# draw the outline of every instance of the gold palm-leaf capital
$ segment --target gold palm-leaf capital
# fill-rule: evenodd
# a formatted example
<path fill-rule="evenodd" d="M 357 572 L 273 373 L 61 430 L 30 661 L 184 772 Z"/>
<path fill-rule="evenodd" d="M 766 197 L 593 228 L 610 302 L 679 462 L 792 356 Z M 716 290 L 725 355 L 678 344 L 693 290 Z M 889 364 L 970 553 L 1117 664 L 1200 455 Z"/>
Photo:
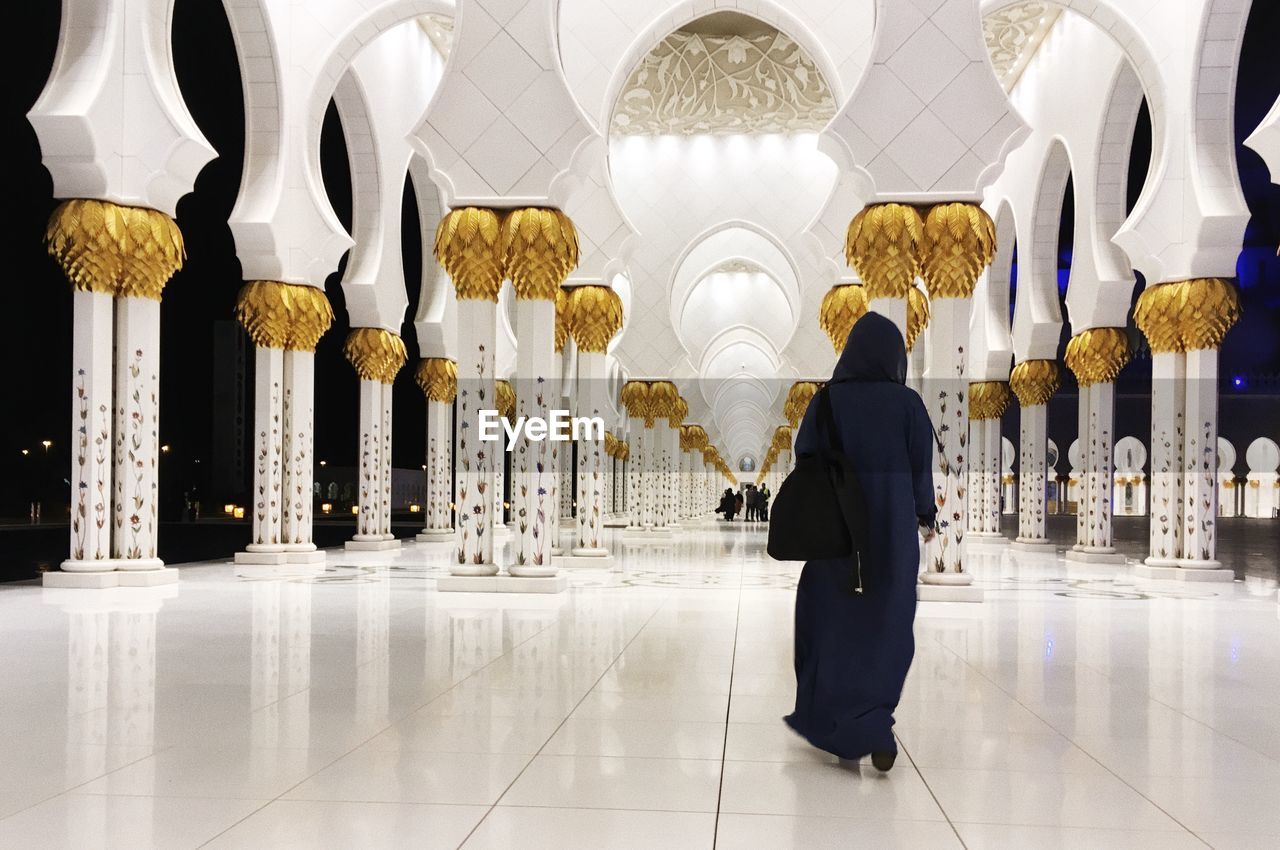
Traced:
<path fill-rule="evenodd" d="M 1130 359 L 1131 353 L 1127 335 L 1123 328 L 1103 327 L 1083 331 L 1074 335 L 1068 343 L 1065 354 L 1066 365 L 1076 377 L 1080 387 L 1087 387 L 1095 384 L 1113 382 Z"/>
<path fill-rule="evenodd" d="M 462 207 L 452 210 L 442 218 L 437 228 L 433 251 L 434 255 L 452 279 L 458 299 L 497 301 L 504 276 L 504 265 L 499 243 L 501 230 L 499 216 L 494 210 L 480 207 Z"/>
<path fill-rule="evenodd" d="M 1179 286 L 1181 295 L 1179 317 L 1180 338 L 1184 349 L 1189 351 L 1219 348 L 1227 333 L 1240 317 L 1240 305 L 1236 289 L 1230 282 L 1216 278 L 1184 280 Z"/>
<path fill-rule="evenodd" d="M 832 287 L 824 296 L 819 310 L 819 325 L 828 336 L 836 352 L 843 351 L 849 333 L 856 321 L 867 313 L 867 296 L 864 286 L 856 284 L 843 284 Z"/>
<path fill-rule="evenodd" d="M 567 325 L 579 351 L 591 353 L 602 353 L 607 352 L 608 344 L 623 326 L 623 311 L 621 299 L 615 291 L 606 286 L 589 285 L 574 287 L 568 294 Z"/>
<path fill-rule="evenodd" d="M 451 405 L 455 399 L 457 391 L 457 364 L 453 359 L 433 357 L 421 359 L 415 372 L 415 380 L 428 400 Z"/>
<path fill-rule="evenodd" d="M 570 218 L 559 210 L 551 208 L 528 207 L 512 210 L 503 218 L 499 250 L 507 276 L 511 279 L 519 299 L 553 300 L 566 277 L 579 263 L 579 249 L 576 231 Z"/>
<path fill-rule="evenodd" d="M 887 203 L 867 206 L 854 216 L 847 230 L 845 248 L 846 259 L 863 280 L 868 298 L 906 297 L 907 290 L 919 274 L 924 226 L 919 212 L 911 205 Z"/>
<path fill-rule="evenodd" d="M 1059 369 L 1054 361 L 1045 359 L 1034 359 L 1024 361 L 1015 365 L 1010 375 L 1010 387 L 1017 398 L 1021 407 L 1028 407 L 1046 403 L 1059 388 L 1061 379 Z"/>
<path fill-rule="evenodd" d="M 924 241 L 922 246 L 920 275 L 924 279 L 931 299 L 970 297 L 983 269 L 990 264 L 996 249 L 996 230 L 990 216 L 977 204 L 956 202 L 934 205 L 924 219 Z"/>

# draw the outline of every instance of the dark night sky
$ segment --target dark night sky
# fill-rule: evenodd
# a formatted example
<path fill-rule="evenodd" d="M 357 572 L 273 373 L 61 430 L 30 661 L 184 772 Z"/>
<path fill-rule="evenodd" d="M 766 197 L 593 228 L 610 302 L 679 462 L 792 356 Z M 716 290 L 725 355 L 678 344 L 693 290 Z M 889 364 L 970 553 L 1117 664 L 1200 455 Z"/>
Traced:
<path fill-rule="evenodd" d="M 217 368 L 212 352 L 214 322 L 230 320 L 242 276 L 227 221 L 239 185 L 243 143 L 242 97 L 234 46 L 221 3 L 210 0 L 176 0 L 174 22 L 175 63 L 182 91 L 195 120 L 220 155 L 201 172 L 194 191 L 179 203 L 178 218 L 188 250 L 187 266 L 168 283 L 162 307 L 161 440 L 173 445 L 165 489 L 180 491 L 192 483 L 209 492 L 194 459 L 207 458 L 214 429 L 234 427 L 229 410 L 215 410 L 210 389 Z M 38 489 L 51 501 L 65 500 L 65 477 L 70 401 L 70 291 L 59 269 L 46 255 L 41 238 L 54 202 L 50 177 L 42 167 L 36 138 L 24 116 L 44 86 L 56 48 L 60 3 L 13 3 L 9 27 L 23 37 L 8 52 L 6 135 L 14 158 L 8 171 L 11 199 L 6 244 L 8 309 L 16 327 L 2 337 L 13 399 L 0 436 L 0 481 L 0 515 L 18 514 Z M 1258 156 L 1241 147 L 1238 159 L 1252 214 L 1240 271 L 1246 317 L 1224 345 L 1224 368 L 1257 376 L 1253 383 L 1280 393 L 1280 267 L 1273 253 L 1280 238 L 1280 188 L 1272 185 Z M 325 282 L 337 319 L 317 351 L 316 457 L 336 466 L 353 464 L 356 452 L 356 377 L 340 352 L 347 328 L 338 272 Z M 1280 75 L 1275 72 L 1274 45 L 1280 42 L 1280 12 L 1274 2 L 1254 2 L 1241 65 L 1237 103 L 1237 136 L 1242 139 L 1261 119 L 1280 90 Z M 409 350 L 409 365 L 396 382 L 395 466 L 416 468 L 422 461 L 424 402 L 411 377 L 417 354 L 411 322 L 401 330 Z M 330 107 L 322 138 L 323 178 L 339 217 L 349 225 L 351 208 L 349 177 L 337 113 Z M 405 263 L 411 314 L 416 303 L 421 259 L 416 209 L 409 189 L 405 190 Z M 49 459 L 40 458 L 43 438 L 56 444 Z M 1143 129 L 1135 139 L 1135 159 L 1144 156 Z"/>

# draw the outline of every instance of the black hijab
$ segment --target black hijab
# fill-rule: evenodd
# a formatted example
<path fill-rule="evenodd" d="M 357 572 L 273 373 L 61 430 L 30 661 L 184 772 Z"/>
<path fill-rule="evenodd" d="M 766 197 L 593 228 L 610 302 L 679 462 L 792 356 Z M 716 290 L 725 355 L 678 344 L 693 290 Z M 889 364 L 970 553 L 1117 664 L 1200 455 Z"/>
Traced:
<path fill-rule="evenodd" d="M 901 384 L 905 383 L 907 361 L 905 343 L 901 333 L 893 321 L 877 313 L 868 312 L 855 322 L 833 372 L 832 381 L 845 381 L 864 382 L 887 381 Z"/>

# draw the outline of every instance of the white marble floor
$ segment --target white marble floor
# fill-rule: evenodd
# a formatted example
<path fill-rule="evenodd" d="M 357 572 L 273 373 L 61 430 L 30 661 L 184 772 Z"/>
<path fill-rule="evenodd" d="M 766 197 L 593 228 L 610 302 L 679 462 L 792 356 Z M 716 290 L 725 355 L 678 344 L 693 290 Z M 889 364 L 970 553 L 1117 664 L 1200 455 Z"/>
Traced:
<path fill-rule="evenodd" d="M 1280 621 L 1274 581 L 1202 586 L 1135 582 L 1122 567 L 1079 569 L 1052 557 L 975 553 L 972 563 L 987 593 L 983 604 L 922 603 L 916 626 L 918 651 L 897 718 L 902 755 L 890 775 L 844 770 L 788 733 L 779 719 L 791 706 L 791 616 L 798 565 L 768 561 L 761 530 L 711 525 L 683 532 L 671 548 L 621 547 L 616 571 L 572 570 L 570 592 L 556 596 L 438 594 L 433 579 L 444 571 L 446 550 L 409 545 L 400 553 L 332 553 L 324 576 L 286 580 L 237 578 L 229 563 L 184 566 L 177 588 L 52 591 L 33 586 L 0 587 L 0 848 L 360 847 L 529 848 L 1048 847 L 1280 847 Z"/>

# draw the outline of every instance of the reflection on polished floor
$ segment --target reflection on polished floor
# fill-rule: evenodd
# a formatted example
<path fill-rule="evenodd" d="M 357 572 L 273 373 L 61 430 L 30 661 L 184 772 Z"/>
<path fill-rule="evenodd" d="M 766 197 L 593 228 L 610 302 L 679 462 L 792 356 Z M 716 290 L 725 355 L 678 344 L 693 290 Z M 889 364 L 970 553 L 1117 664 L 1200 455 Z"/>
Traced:
<path fill-rule="evenodd" d="M 178 587 L 89 591 L 7 586 L 0 593 L 0 847 L 433 847 L 502 848 L 1066 847 L 1255 848 L 1280 846 L 1280 621 L 1274 580 L 1253 578 L 1231 584 L 1138 583 L 1116 567 L 1070 568 L 1059 558 L 997 551 L 972 558 L 987 595 L 984 604 L 922 604 L 916 627 L 918 653 L 897 718 L 903 757 L 890 775 L 845 770 L 790 735 L 778 718 L 791 707 L 791 612 L 799 566 L 767 560 L 761 530 L 709 525 L 682 533 L 671 547 L 622 547 L 615 571 L 571 570 L 571 591 L 557 596 L 438 594 L 433 579 L 445 572 L 446 549 L 409 544 L 398 553 L 332 553 L 324 576 L 286 580 L 237 578 L 230 564 L 186 565 Z"/>

